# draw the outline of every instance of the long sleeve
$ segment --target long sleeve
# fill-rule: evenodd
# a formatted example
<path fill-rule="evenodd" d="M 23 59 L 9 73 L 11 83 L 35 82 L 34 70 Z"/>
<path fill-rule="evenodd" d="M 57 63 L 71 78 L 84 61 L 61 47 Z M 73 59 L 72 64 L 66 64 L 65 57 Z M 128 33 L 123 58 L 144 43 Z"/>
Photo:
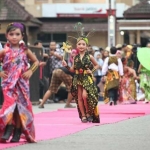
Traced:
<path fill-rule="evenodd" d="M 3 48 L 1 42 L 0 45 L 0 50 L 4 49 Z"/>
<path fill-rule="evenodd" d="M 108 70 L 108 63 L 109 57 L 107 57 L 104 62 L 103 66 L 102 67 L 102 75 L 106 75 L 106 73 Z"/>
<path fill-rule="evenodd" d="M 123 76 L 124 72 L 123 74 L 123 65 L 120 58 L 119 60 L 118 58 L 118 69 L 120 76 Z"/>

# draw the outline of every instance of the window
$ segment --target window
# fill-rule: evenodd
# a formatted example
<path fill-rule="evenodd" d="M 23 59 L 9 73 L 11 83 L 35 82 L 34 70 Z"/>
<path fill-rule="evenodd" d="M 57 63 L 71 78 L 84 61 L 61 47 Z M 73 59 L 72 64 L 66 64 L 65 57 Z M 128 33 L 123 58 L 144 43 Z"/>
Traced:
<path fill-rule="evenodd" d="M 65 42 L 67 38 L 66 34 L 64 33 L 57 33 L 53 34 L 47 33 L 40 33 L 37 35 L 37 39 L 41 41 L 42 41 L 43 45 L 47 46 L 47 44 L 48 46 L 51 41 L 55 41 L 59 44 L 62 44 L 62 42 Z"/>
<path fill-rule="evenodd" d="M 6 39 L 5 34 L 0 34 L 0 41 L 6 41 Z"/>
<path fill-rule="evenodd" d="M 53 34 L 53 36 L 52 36 L 54 41 L 58 42 L 62 42 L 66 41 L 66 34 Z"/>

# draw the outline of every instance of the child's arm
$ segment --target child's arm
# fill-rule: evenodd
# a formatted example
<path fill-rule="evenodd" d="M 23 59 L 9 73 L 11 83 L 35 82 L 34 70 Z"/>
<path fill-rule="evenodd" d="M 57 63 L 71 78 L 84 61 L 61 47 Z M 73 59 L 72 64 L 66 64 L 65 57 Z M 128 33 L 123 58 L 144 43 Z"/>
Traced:
<path fill-rule="evenodd" d="M 95 70 L 99 69 L 100 67 L 93 56 L 91 55 L 90 54 L 90 59 L 92 63 L 94 66 Z"/>
<path fill-rule="evenodd" d="M 64 59 L 62 62 L 62 65 L 68 69 L 69 71 L 74 73 L 75 69 L 74 71 L 74 60 L 71 67 L 70 68 Z"/>
<path fill-rule="evenodd" d="M 31 52 L 32 51 L 28 49 L 26 52 L 27 56 L 30 60 L 32 62 L 33 62 L 32 66 L 24 73 L 23 73 L 22 77 L 26 79 L 29 79 L 36 70 L 38 68 L 39 64 L 39 62 L 35 55 Z"/>
<path fill-rule="evenodd" d="M 138 73 L 140 73 L 142 68 L 142 65 L 140 64 L 138 69 Z"/>
<path fill-rule="evenodd" d="M 0 51 L 0 58 L 3 58 L 5 54 L 5 50 L 4 49 Z"/>
<path fill-rule="evenodd" d="M 30 62 L 34 62 L 33 63 L 32 67 L 33 65 L 37 67 L 39 66 L 39 62 L 35 55 L 33 54 L 31 50 L 28 49 L 27 52 L 27 54 L 28 58 L 32 61 Z"/>

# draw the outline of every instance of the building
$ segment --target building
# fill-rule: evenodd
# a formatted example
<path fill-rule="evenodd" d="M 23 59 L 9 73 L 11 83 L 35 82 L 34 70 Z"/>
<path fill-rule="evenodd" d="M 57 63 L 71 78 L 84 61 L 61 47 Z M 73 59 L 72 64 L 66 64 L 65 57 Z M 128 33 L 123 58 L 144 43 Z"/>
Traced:
<path fill-rule="evenodd" d="M 75 23 L 80 22 L 84 24 L 86 33 L 90 32 L 93 29 L 95 29 L 96 33 L 93 38 L 90 38 L 90 44 L 95 45 L 101 47 L 106 47 L 108 44 L 108 11 L 107 13 L 108 5 L 108 0 L 15 0 L 13 5 L 18 5 L 17 7 L 16 10 L 21 9 L 25 12 L 29 14 L 33 15 L 31 21 L 36 16 L 36 25 L 28 26 L 28 33 L 29 38 L 31 45 L 37 39 L 42 40 L 45 46 L 48 46 L 50 41 L 54 40 L 59 43 L 67 40 L 68 35 L 76 36 L 76 34 L 73 29 Z M 116 13 L 114 13 L 115 18 L 116 22 L 115 31 L 115 39 L 116 39 L 115 43 L 122 43 L 126 42 L 126 43 L 140 42 L 140 31 L 133 31 L 138 35 L 136 40 L 133 40 L 132 32 L 129 33 L 128 30 L 123 28 L 125 23 L 124 17 L 128 8 L 140 2 L 140 0 L 116 0 L 116 8 L 112 3 L 112 8 L 116 9 Z M 0 33 L 0 37 L 5 35 L 1 33 L 4 33 L 1 28 Z M 3 29 L 7 25 L 3 23 Z M 7 2 L 11 2 L 11 0 L 5 0 Z M 26 19 L 20 21 L 26 22 Z M 19 6 L 17 1 L 22 5 Z M 27 25 L 30 23 L 28 21 Z"/>
<path fill-rule="evenodd" d="M 120 42 L 125 43 L 130 43 L 132 44 L 137 43 L 143 45 L 141 46 L 146 46 L 147 42 L 149 42 L 150 40 L 150 1 L 148 0 L 142 0 L 141 2 L 131 7 L 124 12 L 124 18 L 119 20 L 117 20 L 118 26 L 119 26 L 119 30 L 123 32 L 121 33 L 125 33 L 124 34 L 121 39 L 120 37 Z"/>
<path fill-rule="evenodd" d="M 108 16 L 107 11 L 108 7 L 107 3 L 109 3 L 105 0 L 29 0 L 31 1 L 25 0 L 18 0 L 26 9 L 28 11 L 40 20 L 43 24 L 41 27 L 37 36 L 38 39 L 43 41 L 44 45 L 48 45 L 50 40 L 54 40 L 60 43 L 67 40 L 67 36 L 70 35 L 76 36 L 74 35 L 76 34 L 73 29 L 76 22 L 81 22 L 84 24 L 85 28 L 85 32 L 87 33 L 94 29 L 96 30 L 96 35 L 95 33 L 94 38 L 91 38 L 90 41 L 92 45 L 96 45 L 102 47 L 106 47 L 107 45 L 108 27 Z M 120 0 L 120 2 L 116 4 L 117 10 L 116 14 L 118 18 L 123 18 L 123 12 L 129 7 L 125 4 L 121 2 L 123 1 Z M 121 34 L 120 33 L 117 26 L 116 27 L 117 31 L 116 34 L 116 38 L 120 38 L 117 35 Z M 127 3 L 131 1 L 127 0 Z"/>
<path fill-rule="evenodd" d="M 0 0 L 0 41 L 6 41 L 5 34 L 7 25 L 12 22 L 16 22 L 17 21 L 22 22 L 26 25 L 27 29 L 27 32 L 28 36 L 30 42 L 33 37 L 36 39 L 37 37 L 35 36 L 37 31 L 42 24 L 39 20 L 34 17 L 23 8 L 18 2 L 14 0 L 15 1 L 9 0 Z"/>

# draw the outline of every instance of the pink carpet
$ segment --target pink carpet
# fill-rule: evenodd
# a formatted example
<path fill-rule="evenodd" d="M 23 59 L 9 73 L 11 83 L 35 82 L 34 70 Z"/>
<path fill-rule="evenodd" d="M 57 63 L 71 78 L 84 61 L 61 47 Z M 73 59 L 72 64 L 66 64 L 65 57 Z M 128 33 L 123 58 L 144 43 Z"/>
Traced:
<path fill-rule="evenodd" d="M 97 125 L 107 124 L 114 123 L 125 120 L 150 114 L 150 104 L 142 104 L 140 101 L 138 104 L 134 105 L 116 105 L 118 106 L 101 105 L 99 106 L 101 123 L 100 124 L 96 124 L 88 123 L 84 124 L 79 120 L 77 110 L 75 109 L 58 109 L 57 111 L 40 113 L 35 115 L 36 141 L 45 140 L 52 139 L 64 136 L 78 132 Z M 22 141 L 21 142 L 13 144 L 9 143 L 0 143 L 0 149 L 4 149 L 24 144 L 26 143 Z"/>

